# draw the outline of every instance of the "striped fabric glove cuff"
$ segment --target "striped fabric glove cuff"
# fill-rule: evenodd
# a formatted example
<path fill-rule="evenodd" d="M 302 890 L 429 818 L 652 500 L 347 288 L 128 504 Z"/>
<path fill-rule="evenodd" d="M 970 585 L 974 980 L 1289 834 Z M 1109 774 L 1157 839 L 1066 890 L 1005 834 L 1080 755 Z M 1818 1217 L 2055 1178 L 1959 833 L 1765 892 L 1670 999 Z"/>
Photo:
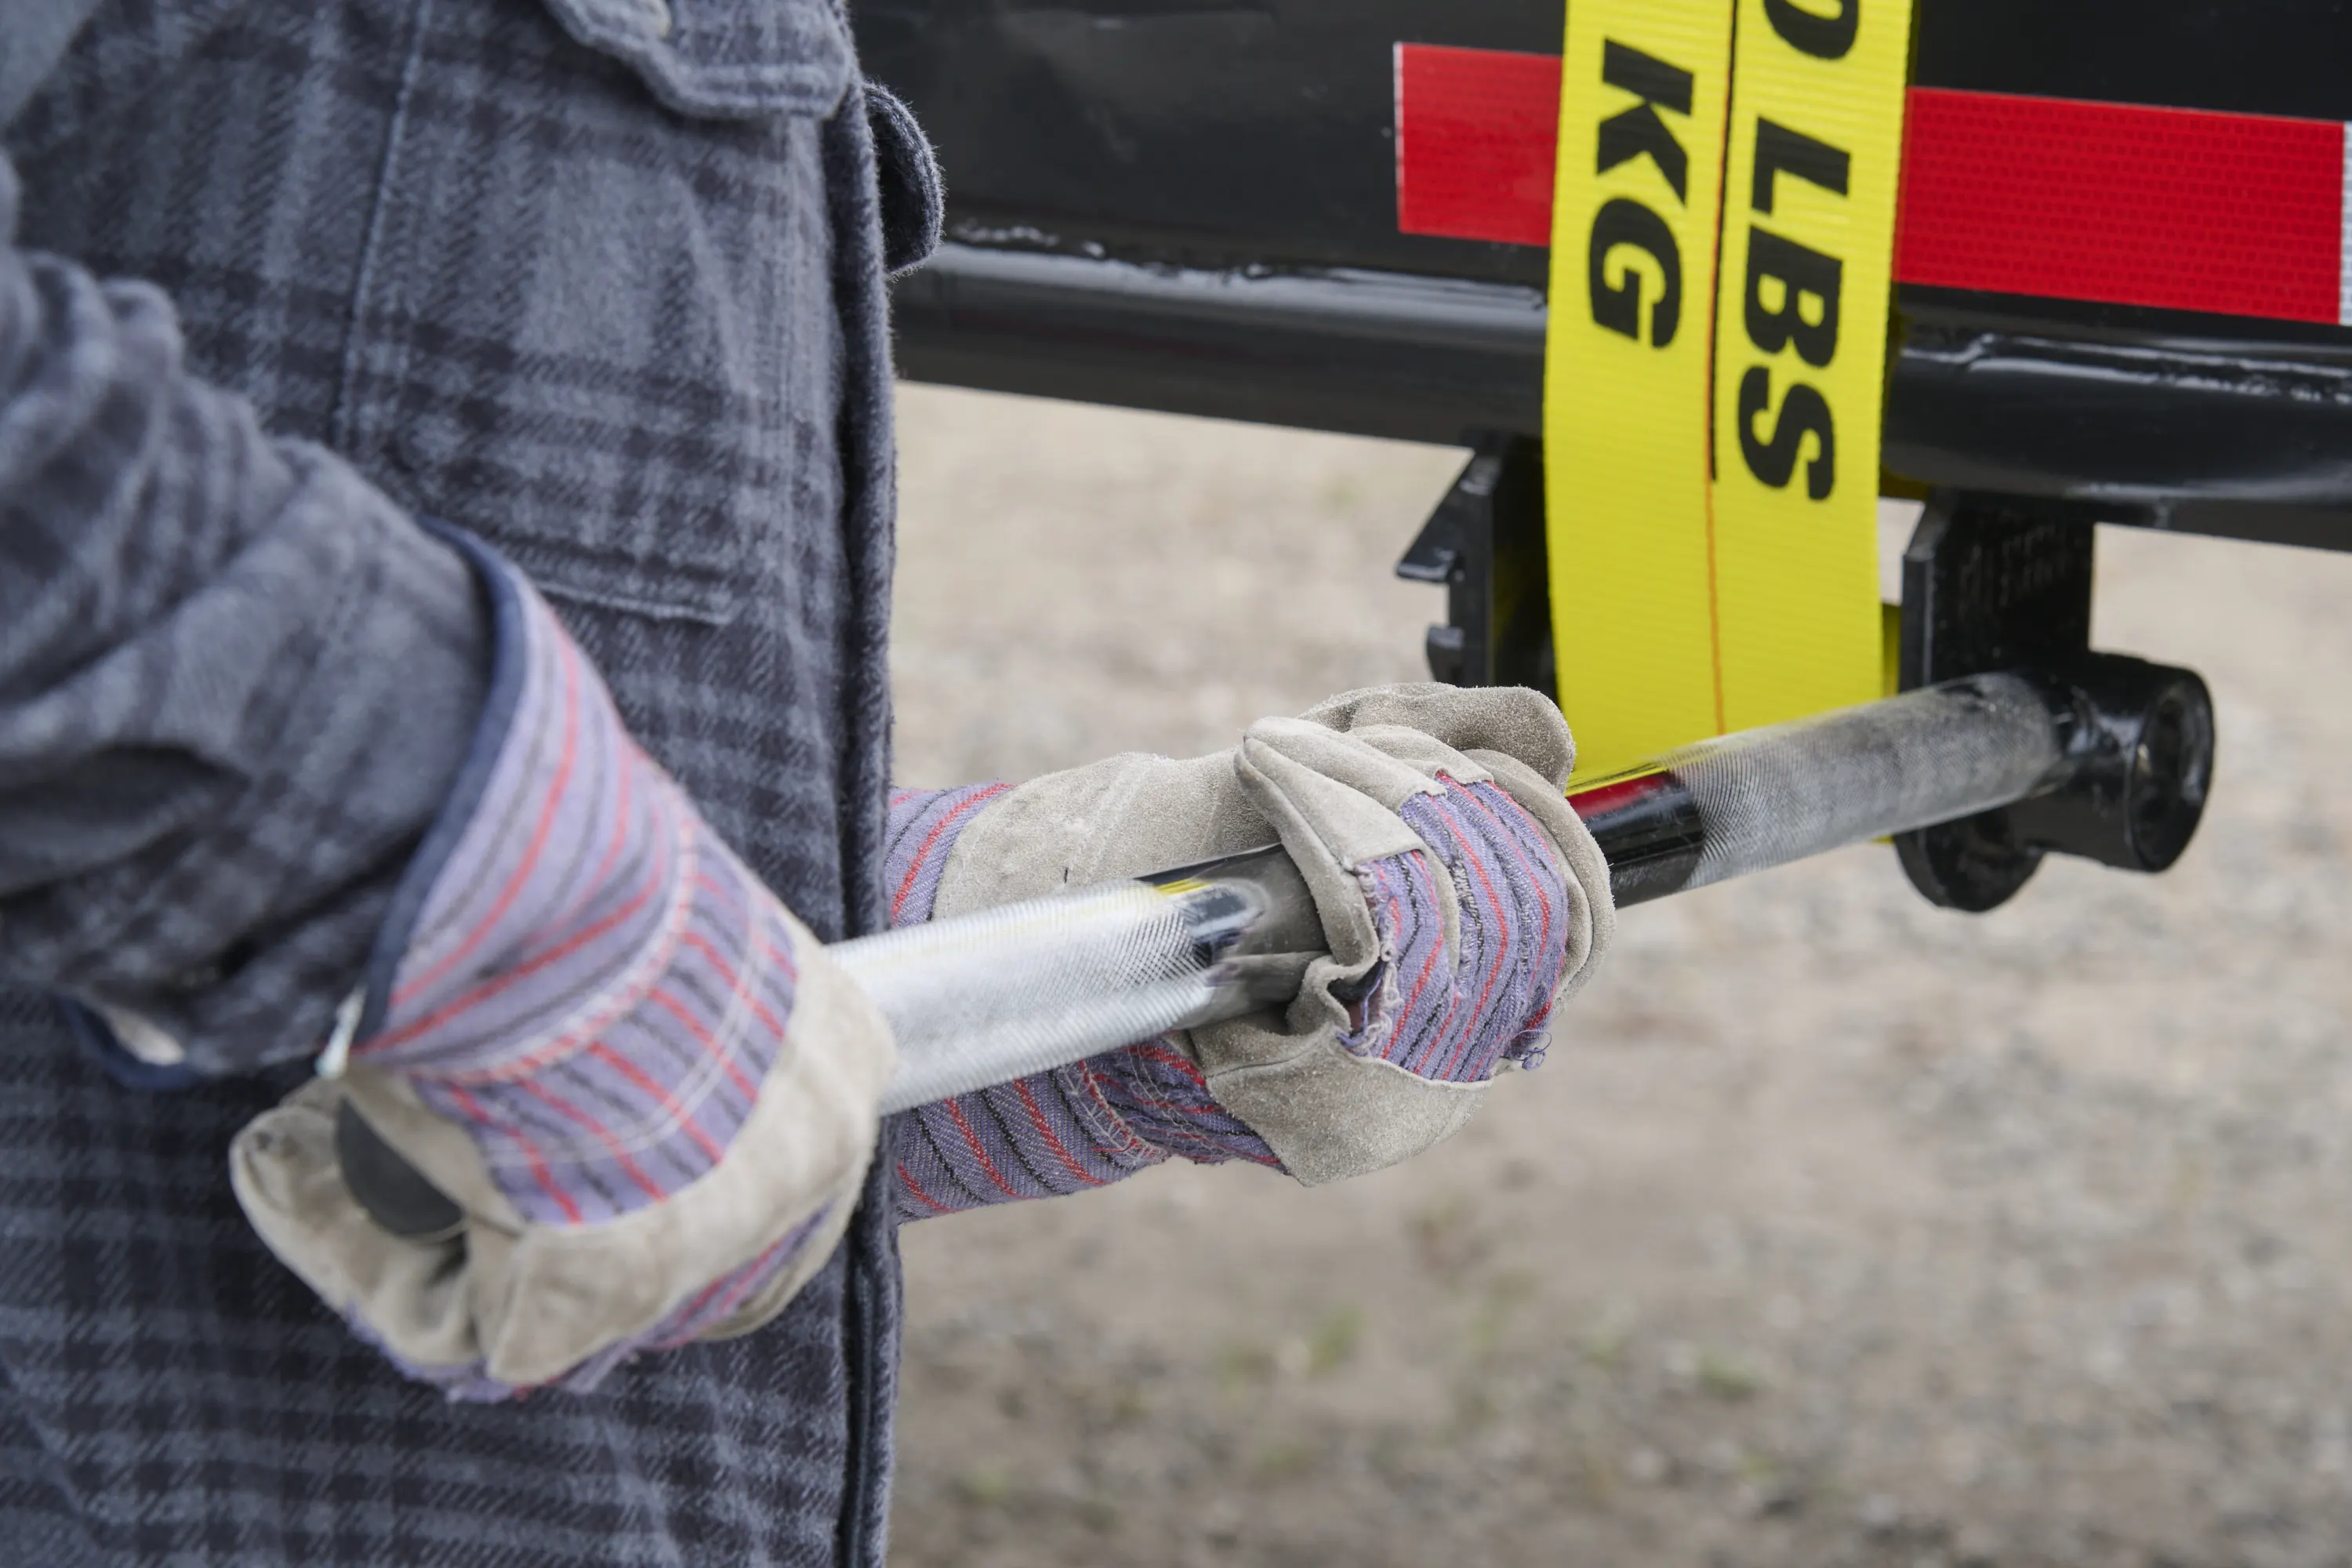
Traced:
<path fill-rule="evenodd" d="M 1491 782 L 1463 784 L 1441 773 L 1430 793 L 1408 798 L 1397 815 L 1429 848 L 1368 861 L 1355 868 L 1380 934 L 1381 951 L 1363 1026 L 1339 1036 L 1347 1048 L 1434 1082 L 1484 1083 L 1505 1060 L 1533 1068 L 1543 1058 L 1553 994 L 1566 971 L 1573 899 L 1559 853 L 1528 812 Z M 1446 904 L 1451 901 L 1458 938 L 1448 952 Z"/>
<path fill-rule="evenodd" d="M 247 1129 L 236 1156 L 239 1192 L 265 1240 L 404 1368 L 461 1397 L 499 1398 L 546 1383 L 583 1390 L 630 1356 L 763 1321 L 822 1259 L 846 1220 L 873 1142 L 876 1104 L 893 1061 L 887 1028 L 815 942 L 715 836 L 676 784 L 627 735 L 598 677 L 542 601 L 510 569 L 473 546 L 498 607 L 499 656 L 483 744 L 403 889 L 343 1071 Z M 465 1219 L 446 1236 L 396 1238 L 357 1212 L 332 1155 L 331 1118 L 349 1107 L 459 1206 Z"/>
<path fill-rule="evenodd" d="M 1262 1140 L 1219 1105 L 1190 1056 L 1169 1040 L 1152 1039 L 1051 1072 L 919 1108 L 899 1118 L 888 1142 L 896 1153 L 902 1217 L 917 1218 L 1013 1201 L 1060 1195 L 1108 1184 L 1174 1155 L 1202 1163 L 1239 1159 L 1276 1164 Z M 936 791 L 898 790 L 892 797 L 885 876 L 894 926 L 929 920 L 952 848 L 961 834 L 1009 786 L 993 784 Z"/>

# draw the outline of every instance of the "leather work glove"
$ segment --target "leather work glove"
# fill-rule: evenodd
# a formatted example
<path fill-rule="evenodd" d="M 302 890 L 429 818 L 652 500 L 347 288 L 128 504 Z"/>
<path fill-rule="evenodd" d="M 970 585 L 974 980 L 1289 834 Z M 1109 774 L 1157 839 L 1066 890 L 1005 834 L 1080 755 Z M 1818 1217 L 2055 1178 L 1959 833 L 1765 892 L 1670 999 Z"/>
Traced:
<path fill-rule="evenodd" d="M 495 602 L 498 652 L 482 738 L 445 817 L 420 850 L 365 986 L 344 1071 L 314 1082 L 246 1128 L 231 1151 L 234 1188 L 262 1239 L 334 1308 L 406 1371 L 463 1398 L 496 1399 L 550 1383 L 583 1390 L 638 1352 L 744 1331 L 771 1319 L 824 1259 L 847 1225 L 877 1137 L 878 1100 L 896 1061 L 887 1025 L 810 934 L 709 830 L 679 789 L 627 736 L 599 679 L 543 603 L 511 570 L 473 547 Z M 338 1119 L 351 1111 L 456 1206 L 436 1233 L 395 1236 L 355 1198 L 338 1156 Z"/>
<path fill-rule="evenodd" d="M 1258 1158 L 1312 1185 L 1396 1163 L 1458 1131 L 1500 1072 L 1538 1062 L 1553 1004 L 1583 982 L 1614 931 L 1607 865 L 1562 794 L 1574 750 L 1559 710 L 1535 691 L 1415 685 L 1347 693 L 1297 718 L 1253 724 L 1238 750 L 1185 761 L 1128 755 L 1013 786 L 905 797 L 892 891 L 894 920 L 947 917 L 1076 886 L 1191 864 L 1281 840 L 1312 889 L 1329 947 L 1288 1009 L 1179 1033 L 1040 1079 L 1051 1103 L 1025 1080 L 979 1136 L 961 1100 L 944 1102 L 911 1155 L 901 1140 L 901 1172 L 931 1212 L 971 1205 L 937 1191 L 1026 1197 L 1018 1172 L 1034 1167 L 1050 1190 L 1069 1190 L 1057 1164 L 1096 1184 L 1170 1152 L 1197 1159 Z M 1025 1159 L 1029 1129 L 1053 1157 Z"/>

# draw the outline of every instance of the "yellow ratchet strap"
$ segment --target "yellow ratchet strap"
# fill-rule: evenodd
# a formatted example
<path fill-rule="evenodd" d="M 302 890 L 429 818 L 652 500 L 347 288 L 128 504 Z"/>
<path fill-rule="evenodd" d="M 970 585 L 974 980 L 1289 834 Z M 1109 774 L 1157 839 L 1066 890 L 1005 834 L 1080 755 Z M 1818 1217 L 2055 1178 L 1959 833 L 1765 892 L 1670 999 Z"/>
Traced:
<path fill-rule="evenodd" d="M 1544 412 L 1549 571 L 1560 696 L 1578 739 L 1580 780 L 1603 776 L 1675 745 L 1875 698 L 1884 685 L 1875 523 L 1895 224 L 1912 23 L 1910 0 L 1571 0 L 1564 46 Z"/>

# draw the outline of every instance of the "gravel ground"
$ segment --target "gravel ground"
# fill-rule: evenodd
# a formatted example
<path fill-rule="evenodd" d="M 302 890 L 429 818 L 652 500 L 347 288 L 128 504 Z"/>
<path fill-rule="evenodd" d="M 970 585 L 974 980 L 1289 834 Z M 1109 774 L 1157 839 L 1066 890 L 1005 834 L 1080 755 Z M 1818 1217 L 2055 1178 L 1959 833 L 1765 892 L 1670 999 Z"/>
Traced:
<path fill-rule="evenodd" d="M 2202 669 L 2221 704 L 2222 777 L 2200 844 L 2165 879 L 2055 864 L 2011 908 L 1978 921 L 1929 910 L 1878 847 L 1630 911 L 1612 963 L 1564 1018 L 1556 1050 L 1456 1141 L 1403 1169 L 1310 1193 L 1254 1170 L 1165 1168 L 1107 1193 L 919 1225 L 905 1237 L 910 1297 L 895 1541 L 902 1564 L 1585 1563 L 1597 1564 L 2270 1565 L 2352 1563 L 2352 1009 L 2347 963 L 2352 719 L 2338 691 L 2352 649 L 2352 558 L 2110 531 L 2103 539 L 2097 640 Z M 1445 451 L 913 387 L 903 394 L 905 492 L 898 653 L 900 778 L 927 784 L 1029 774 L 1133 747 L 1183 754 L 1229 744 L 1241 723 L 1355 685 L 1414 677 L 1436 591 L 1392 582 L 1387 569 L 1461 460 Z"/>

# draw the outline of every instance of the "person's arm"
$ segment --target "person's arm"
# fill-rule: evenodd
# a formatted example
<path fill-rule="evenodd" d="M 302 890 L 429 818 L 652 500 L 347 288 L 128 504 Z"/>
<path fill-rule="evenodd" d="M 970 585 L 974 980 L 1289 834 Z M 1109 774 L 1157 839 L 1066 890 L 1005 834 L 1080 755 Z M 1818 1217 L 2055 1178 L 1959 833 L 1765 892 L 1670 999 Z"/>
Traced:
<path fill-rule="evenodd" d="M 893 1059 L 886 1026 L 625 731 L 595 672 L 530 585 L 478 543 L 429 532 L 329 452 L 268 438 L 243 401 L 186 373 L 169 302 L 149 286 L 100 282 L 68 261 L 13 248 L 16 184 L 0 161 L 0 977 L 67 997 L 125 1077 L 155 1088 L 322 1053 L 330 1073 L 241 1133 L 229 1159 L 235 1190 L 263 1240 L 404 1370 L 465 1397 L 499 1398 L 549 1383 L 585 1388 L 629 1356 L 765 1321 L 832 1250 L 876 1143 L 877 1103 Z M 346 1113 L 362 1117 L 458 1208 L 433 1235 L 394 1235 L 348 1189 L 336 1140 Z"/>
<path fill-rule="evenodd" d="M 494 665 L 483 730 L 441 816 L 405 872 L 370 965 L 348 1059 L 239 1134 L 230 1160 L 237 1196 L 266 1243 L 407 1371 L 464 1398 L 499 1399 L 551 1384 L 583 1391 L 639 1353 L 755 1328 L 777 1313 L 835 1248 L 877 1144 L 877 1104 L 896 1059 L 886 1024 L 816 941 L 712 832 L 679 787 L 628 736 L 600 679 L 546 605 L 510 568 L 469 542 L 495 609 Z M 395 1213 L 352 1190 L 342 1155 L 353 1117 L 428 1183 L 437 1202 Z"/>
<path fill-rule="evenodd" d="M 361 973 L 407 856 L 446 797 L 482 709 L 488 663 L 488 616 L 466 563 L 328 452 L 267 437 L 246 403 L 187 374 L 173 311 L 152 287 L 100 282 L 68 261 L 15 249 L 16 178 L 0 157 L 0 977 L 84 1003 L 114 1021 L 122 1044 L 161 1076 L 218 1076 L 315 1052 Z"/>

